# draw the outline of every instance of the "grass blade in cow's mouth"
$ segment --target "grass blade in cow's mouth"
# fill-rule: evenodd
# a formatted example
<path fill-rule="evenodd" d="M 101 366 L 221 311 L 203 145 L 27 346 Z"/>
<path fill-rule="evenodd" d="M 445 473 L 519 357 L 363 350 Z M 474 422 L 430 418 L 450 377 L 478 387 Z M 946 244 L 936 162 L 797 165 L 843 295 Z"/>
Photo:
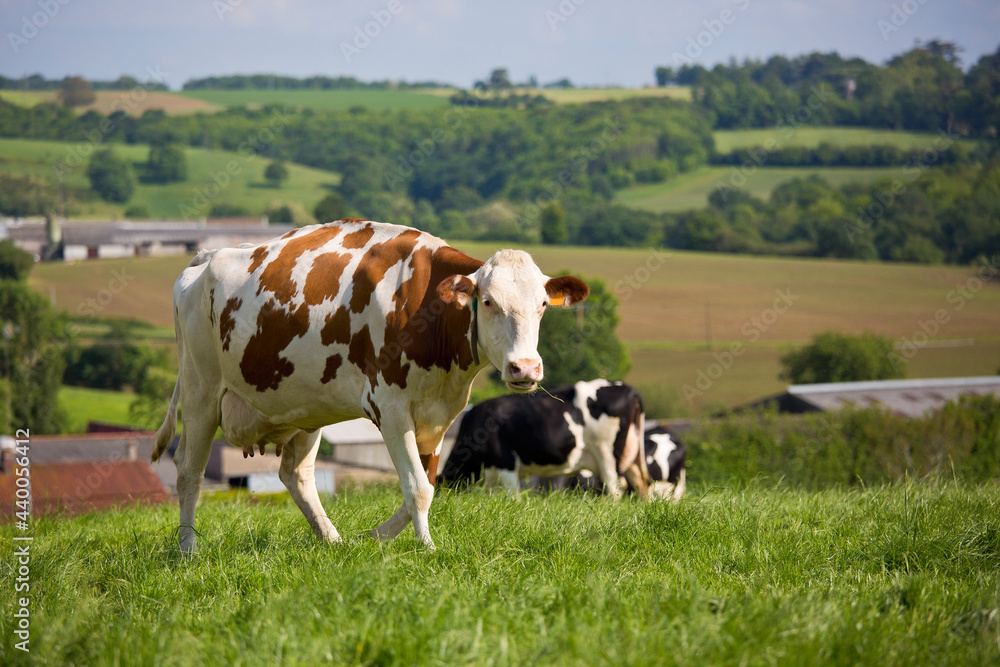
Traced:
<path fill-rule="evenodd" d="M 508 388 L 516 392 L 520 392 L 524 393 L 534 391 L 537 386 L 537 382 L 530 380 L 522 380 L 520 381 L 510 381 L 506 383 Z"/>

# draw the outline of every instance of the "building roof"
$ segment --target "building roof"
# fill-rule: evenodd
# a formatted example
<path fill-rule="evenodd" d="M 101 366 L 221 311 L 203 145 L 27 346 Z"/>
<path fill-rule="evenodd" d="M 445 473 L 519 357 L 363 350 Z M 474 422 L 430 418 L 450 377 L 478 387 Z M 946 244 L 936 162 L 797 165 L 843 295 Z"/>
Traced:
<path fill-rule="evenodd" d="M 48 462 L 30 463 L 32 514 L 36 516 L 57 514 L 66 515 L 139 503 L 145 504 L 165 502 L 170 499 L 170 495 L 149 464 L 143 461 L 103 461 Z M 13 510 L 16 491 L 15 475 L 10 471 L 0 474 L 0 514 L 10 516 Z"/>
<path fill-rule="evenodd" d="M 942 407 L 946 402 L 955 400 L 962 395 L 983 395 L 990 394 L 1000 397 L 1000 376 L 968 377 L 832 383 L 793 385 L 783 394 L 762 400 L 748 407 L 777 403 L 780 411 L 787 412 L 827 411 L 840 409 L 849 405 L 862 408 L 876 405 L 884 407 L 901 416 L 918 417 Z"/>

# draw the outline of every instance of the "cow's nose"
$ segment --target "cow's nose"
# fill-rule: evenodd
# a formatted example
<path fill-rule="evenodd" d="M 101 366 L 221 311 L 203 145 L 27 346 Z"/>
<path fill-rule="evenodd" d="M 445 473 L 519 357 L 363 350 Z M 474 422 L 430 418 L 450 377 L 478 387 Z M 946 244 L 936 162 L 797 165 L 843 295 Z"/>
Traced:
<path fill-rule="evenodd" d="M 541 379 L 542 371 L 542 364 L 540 359 L 522 359 L 508 363 L 508 373 L 512 380 L 528 379 L 533 381 L 537 381 Z"/>

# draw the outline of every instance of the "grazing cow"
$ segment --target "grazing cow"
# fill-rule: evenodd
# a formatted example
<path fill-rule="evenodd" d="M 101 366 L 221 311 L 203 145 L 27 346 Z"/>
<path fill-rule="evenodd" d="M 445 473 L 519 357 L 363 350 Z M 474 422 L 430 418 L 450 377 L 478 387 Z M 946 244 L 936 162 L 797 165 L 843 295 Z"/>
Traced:
<path fill-rule="evenodd" d="M 484 401 L 468 411 L 461 423 L 454 447 L 445 463 L 440 481 L 449 483 L 478 480 L 482 474 L 489 486 L 498 480 L 508 489 L 514 491 L 519 488 L 519 481 L 530 475 L 550 477 L 574 474 L 582 470 L 592 471 L 605 481 L 605 490 L 617 498 L 623 493 L 618 477 L 622 474 L 643 497 L 647 497 L 649 478 L 640 435 L 645 430 L 641 396 L 630 386 L 605 380 L 593 380 L 529 396 L 505 396 Z"/>
<path fill-rule="evenodd" d="M 174 436 L 177 405 L 181 403 L 183 428 L 175 457 L 180 511 L 179 541 L 183 552 L 195 549 L 194 512 L 214 433 L 220 425 L 227 439 L 248 453 L 272 441 L 281 457 L 279 476 L 320 539 L 335 543 L 341 539 L 320 503 L 314 482 L 314 463 L 323 425 L 366 416 L 380 429 L 400 479 L 403 501 L 397 512 L 370 533 L 383 541 L 393 538 L 412 520 L 417 538 L 433 549 L 426 516 L 432 500 L 441 440 L 447 428 L 466 405 L 474 377 L 491 362 L 507 385 L 514 392 L 532 392 L 544 375 L 537 348 L 540 319 L 547 305 L 569 305 L 585 299 L 589 288 L 574 276 L 547 278 L 523 251 L 501 250 L 484 263 L 449 247 L 442 240 L 408 227 L 352 219 L 298 229 L 264 244 L 200 252 L 175 282 L 173 302 L 180 367 L 177 383 L 151 459 L 156 461 Z"/>
<path fill-rule="evenodd" d="M 686 449 L 685 445 L 673 437 L 664 427 L 656 427 L 646 430 L 644 439 L 646 464 L 652 480 L 650 487 L 650 497 L 679 501 L 686 491 L 686 475 L 685 471 Z"/>

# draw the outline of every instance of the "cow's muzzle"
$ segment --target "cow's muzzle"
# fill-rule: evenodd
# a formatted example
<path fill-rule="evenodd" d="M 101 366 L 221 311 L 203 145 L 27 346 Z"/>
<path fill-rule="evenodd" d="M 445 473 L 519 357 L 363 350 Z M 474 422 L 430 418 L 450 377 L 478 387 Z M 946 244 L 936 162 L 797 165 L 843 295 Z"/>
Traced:
<path fill-rule="evenodd" d="M 504 380 L 510 390 L 521 393 L 534 391 L 542 377 L 542 364 L 540 359 L 521 359 L 507 364 Z"/>

